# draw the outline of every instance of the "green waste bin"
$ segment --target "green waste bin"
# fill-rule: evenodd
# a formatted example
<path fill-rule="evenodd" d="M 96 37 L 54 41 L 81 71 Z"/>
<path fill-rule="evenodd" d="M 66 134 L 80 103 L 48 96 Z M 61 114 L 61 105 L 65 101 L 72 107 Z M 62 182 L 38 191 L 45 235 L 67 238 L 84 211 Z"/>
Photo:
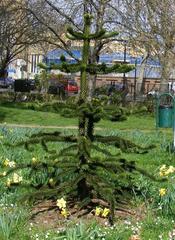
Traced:
<path fill-rule="evenodd" d="M 160 105 L 158 111 L 159 127 L 166 128 L 172 128 L 173 126 L 173 106 L 169 105 L 171 106 L 167 105 Z"/>

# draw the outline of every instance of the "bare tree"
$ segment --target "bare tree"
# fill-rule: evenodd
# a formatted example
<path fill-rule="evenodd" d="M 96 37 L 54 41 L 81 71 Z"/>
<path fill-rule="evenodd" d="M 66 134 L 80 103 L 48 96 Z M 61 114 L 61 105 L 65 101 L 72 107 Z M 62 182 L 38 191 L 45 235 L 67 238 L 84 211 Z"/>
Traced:
<path fill-rule="evenodd" d="M 123 32 L 133 44 L 133 46 L 139 46 L 144 51 L 146 56 L 150 56 L 157 57 L 160 62 L 162 67 L 161 84 L 161 91 L 165 90 L 166 83 L 169 80 L 173 65 L 174 52 L 175 36 L 175 0 L 164 0 L 160 1 L 156 0 L 145 0 L 141 1 L 137 0 L 123 0 L 120 4 L 120 8 L 115 7 L 115 1 L 109 5 L 113 8 L 113 13 L 115 12 L 117 13 L 112 16 L 121 15 L 117 24 L 123 25 Z"/>
<path fill-rule="evenodd" d="M 37 26 L 31 17 L 24 11 L 20 8 L 20 6 L 16 0 L 12 0 L 4 1 L 6 0 L 1 0 L 0 5 L 0 77 L 4 77 L 3 78 L 7 76 L 7 69 L 10 62 L 19 57 L 22 52 L 30 45 L 38 42 L 39 30 L 38 32 Z"/>

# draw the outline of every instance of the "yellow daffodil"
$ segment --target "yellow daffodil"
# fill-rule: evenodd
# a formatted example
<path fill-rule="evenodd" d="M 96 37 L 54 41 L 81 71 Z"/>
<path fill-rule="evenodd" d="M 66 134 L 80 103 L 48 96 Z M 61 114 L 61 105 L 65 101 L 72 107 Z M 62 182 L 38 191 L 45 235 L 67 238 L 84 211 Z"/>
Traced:
<path fill-rule="evenodd" d="M 95 215 L 98 216 L 103 212 L 103 209 L 99 207 L 96 207 L 95 211 Z"/>
<path fill-rule="evenodd" d="M 167 174 L 165 175 L 168 175 L 175 172 L 175 168 L 173 166 L 169 166 L 169 167 L 165 173 Z"/>
<path fill-rule="evenodd" d="M 163 171 L 167 169 L 165 168 L 167 168 L 165 164 L 160 167 L 160 171 Z"/>
<path fill-rule="evenodd" d="M 66 202 L 62 197 L 61 199 L 57 199 L 57 201 L 56 205 L 61 209 L 67 208 L 66 207 Z"/>
<path fill-rule="evenodd" d="M 13 178 L 13 183 L 20 183 L 22 180 L 23 179 L 22 176 L 17 175 L 19 174 L 14 173 Z"/>
<path fill-rule="evenodd" d="M 7 167 L 14 168 L 16 165 L 17 164 L 13 161 L 11 161 L 7 158 L 6 158 L 3 164 L 6 168 Z"/>
<path fill-rule="evenodd" d="M 54 182 L 53 178 L 50 178 L 49 181 L 50 185 L 51 184 Z"/>
<path fill-rule="evenodd" d="M 166 165 L 162 165 L 162 168 L 161 166 L 159 174 L 162 178 L 164 176 L 168 176 L 170 174 L 175 172 L 175 168 L 172 166 L 167 167 Z"/>
<path fill-rule="evenodd" d="M 7 158 L 6 158 L 3 164 L 6 168 L 7 166 L 8 168 L 10 160 Z"/>
<path fill-rule="evenodd" d="M 105 208 L 102 213 L 102 217 L 107 217 L 109 215 L 110 211 L 109 209 Z"/>
<path fill-rule="evenodd" d="M 161 177 L 169 175 L 167 173 L 167 168 L 165 164 L 160 167 L 159 174 Z"/>
<path fill-rule="evenodd" d="M 66 218 L 70 215 L 69 214 L 68 211 L 64 208 L 62 208 L 61 212 L 62 213 L 60 214 Z"/>
<path fill-rule="evenodd" d="M 6 176 L 7 172 L 3 171 L 5 172 L 1 172 L 0 175 L 0 177 L 2 177 Z"/>
<path fill-rule="evenodd" d="M 6 183 L 7 187 L 10 187 L 11 186 L 11 182 L 10 178 L 8 178 Z"/>
<path fill-rule="evenodd" d="M 165 195 L 167 191 L 165 188 L 161 188 L 159 191 L 159 194 L 161 197 Z"/>
<path fill-rule="evenodd" d="M 38 159 L 37 161 L 37 158 L 34 157 L 32 158 L 32 162 L 33 164 L 37 163 Z"/>
<path fill-rule="evenodd" d="M 49 179 L 49 184 L 52 186 L 56 185 L 55 184 L 54 179 L 52 178 Z"/>
<path fill-rule="evenodd" d="M 165 172 L 161 171 L 159 173 L 160 177 L 166 176 Z"/>

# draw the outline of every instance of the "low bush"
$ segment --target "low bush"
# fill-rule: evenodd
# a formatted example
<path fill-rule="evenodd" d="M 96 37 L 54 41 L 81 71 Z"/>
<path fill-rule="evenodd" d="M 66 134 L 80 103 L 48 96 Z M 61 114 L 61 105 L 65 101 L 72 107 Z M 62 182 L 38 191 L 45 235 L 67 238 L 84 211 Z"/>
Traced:
<path fill-rule="evenodd" d="M 68 108 L 64 108 L 60 111 L 60 115 L 67 118 L 72 118 L 77 117 L 77 112 L 75 110 Z"/>

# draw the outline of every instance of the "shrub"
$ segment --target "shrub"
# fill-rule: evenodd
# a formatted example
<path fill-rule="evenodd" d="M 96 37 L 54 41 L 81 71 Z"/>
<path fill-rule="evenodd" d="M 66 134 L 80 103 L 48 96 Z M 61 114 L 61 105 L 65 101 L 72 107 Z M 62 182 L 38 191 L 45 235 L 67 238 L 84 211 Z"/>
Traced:
<path fill-rule="evenodd" d="M 67 118 L 72 118 L 77 117 L 77 112 L 72 110 L 73 109 L 65 108 L 61 110 L 60 115 Z"/>

